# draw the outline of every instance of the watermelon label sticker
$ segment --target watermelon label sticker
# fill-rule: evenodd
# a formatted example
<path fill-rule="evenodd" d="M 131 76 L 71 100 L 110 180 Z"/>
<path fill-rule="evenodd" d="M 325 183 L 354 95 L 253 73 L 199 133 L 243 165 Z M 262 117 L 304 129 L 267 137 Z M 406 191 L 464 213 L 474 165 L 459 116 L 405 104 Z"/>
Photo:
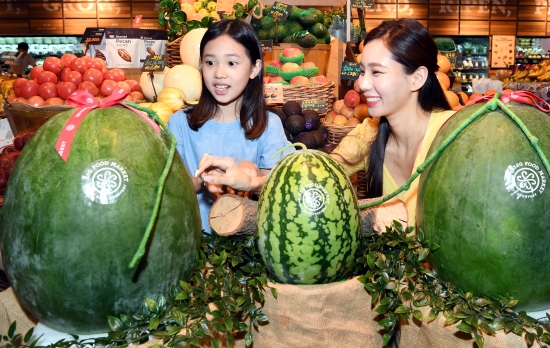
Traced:
<path fill-rule="evenodd" d="M 306 212 L 310 216 L 314 215 L 318 215 L 322 213 L 326 208 L 330 202 L 330 198 L 328 193 L 324 187 L 317 183 L 312 183 L 300 188 L 299 195 L 300 199 L 299 204 L 302 210 Z"/>
<path fill-rule="evenodd" d="M 83 191 L 87 198 L 99 204 L 111 204 L 116 202 L 123 194 L 126 190 L 129 179 L 128 175 L 124 167 L 114 159 L 102 159 L 94 162 L 87 166 L 81 177 L 81 183 Z"/>
<path fill-rule="evenodd" d="M 545 173 L 537 164 L 525 161 L 527 162 L 519 162 L 513 165 L 511 165 L 506 169 L 504 177 L 506 190 L 514 197 L 518 200 L 521 198 L 529 199 L 533 199 L 538 195 L 544 192 L 546 184 L 546 177 Z"/>

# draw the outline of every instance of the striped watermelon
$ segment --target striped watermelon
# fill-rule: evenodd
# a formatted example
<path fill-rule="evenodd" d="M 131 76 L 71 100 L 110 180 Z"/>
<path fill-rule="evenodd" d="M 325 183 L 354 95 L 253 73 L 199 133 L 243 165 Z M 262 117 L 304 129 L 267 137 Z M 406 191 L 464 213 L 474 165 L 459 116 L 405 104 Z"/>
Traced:
<path fill-rule="evenodd" d="M 269 175 L 260 197 L 257 215 L 258 249 L 273 279 L 281 283 L 296 284 L 308 284 L 327 283 L 343 279 L 352 270 L 358 245 L 361 226 L 360 217 L 356 195 L 349 180 L 337 162 L 324 152 L 306 149 L 290 153 L 280 160 Z"/>

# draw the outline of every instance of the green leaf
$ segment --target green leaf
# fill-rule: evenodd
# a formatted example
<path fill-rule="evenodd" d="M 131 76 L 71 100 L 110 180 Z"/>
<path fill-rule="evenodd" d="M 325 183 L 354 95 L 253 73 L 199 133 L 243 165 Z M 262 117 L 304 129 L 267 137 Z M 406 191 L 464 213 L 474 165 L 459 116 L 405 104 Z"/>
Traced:
<path fill-rule="evenodd" d="M 246 347 L 249 347 L 252 343 L 253 337 L 252 339 L 252 334 L 249 332 L 247 332 L 245 336 L 245 341 Z"/>
<path fill-rule="evenodd" d="M 389 304 L 392 300 L 392 299 L 388 297 L 383 297 L 385 298 L 380 299 L 380 303 L 381 305 L 385 305 Z"/>
<path fill-rule="evenodd" d="M 7 336 L 10 338 L 12 338 L 14 335 L 16 328 L 16 321 L 15 321 L 11 323 L 9 327 Z"/>
<path fill-rule="evenodd" d="M 430 251 L 432 251 L 432 252 L 440 248 L 440 245 L 436 244 L 438 243 L 432 242 L 430 246 Z"/>
<path fill-rule="evenodd" d="M 419 251 L 418 256 L 418 261 L 422 261 L 423 260 L 427 257 L 429 253 L 429 249 L 427 248 L 423 248 Z"/>
<path fill-rule="evenodd" d="M 479 348 L 483 348 L 484 346 L 484 337 L 481 335 L 477 333 L 475 333 L 475 340 Z"/>
<path fill-rule="evenodd" d="M 453 324 L 460 320 L 461 319 L 455 316 L 451 315 L 447 317 L 445 321 L 444 325 L 448 325 Z"/>
<path fill-rule="evenodd" d="M 388 311 L 387 310 L 386 306 L 382 305 L 380 305 L 375 308 L 375 312 L 379 313 L 380 314 L 384 314 Z"/>
<path fill-rule="evenodd" d="M 278 297 L 278 293 L 277 289 L 272 287 L 271 289 L 270 287 L 271 292 L 275 299 L 276 298 Z"/>
<path fill-rule="evenodd" d="M 167 331 L 167 335 L 169 336 L 173 335 L 177 333 L 181 330 L 181 327 L 177 326 L 173 326 Z"/>
<path fill-rule="evenodd" d="M 505 306 L 507 308 L 512 308 L 516 306 L 518 302 L 518 300 L 511 300 L 507 301 L 507 302 Z"/>
<path fill-rule="evenodd" d="M 147 306 L 151 312 L 156 313 L 158 312 L 158 307 L 157 302 L 149 298 L 145 298 L 145 302 Z"/>
<path fill-rule="evenodd" d="M 456 328 L 462 332 L 469 333 L 471 334 L 474 330 L 472 326 L 463 322 L 456 326 Z"/>
<path fill-rule="evenodd" d="M 375 267 L 375 261 L 373 257 L 369 254 L 367 256 L 367 262 L 370 269 L 374 269 Z"/>
<path fill-rule="evenodd" d="M 24 337 L 24 343 L 29 342 L 32 337 L 34 330 L 34 328 L 30 328 L 27 332 Z"/>
<path fill-rule="evenodd" d="M 122 330 L 123 326 L 122 321 L 117 318 L 112 316 L 108 316 L 108 322 L 110 327 L 112 331 L 117 331 Z"/>
<path fill-rule="evenodd" d="M 534 341 L 536 340 L 536 336 L 535 334 L 530 332 L 526 332 L 525 335 L 525 337 L 529 345 L 529 346 L 533 345 Z"/>
<path fill-rule="evenodd" d="M 164 14 L 163 12 L 159 12 L 158 15 L 157 20 L 158 18 L 158 22 L 160 26 L 165 27 L 167 22 L 166 21 L 165 17 L 164 19 Z"/>
<path fill-rule="evenodd" d="M 482 298 L 477 298 L 474 303 L 478 306 L 483 307 L 492 304 L 492 302 L 486 299 Z"/>
<path fill-rule="evenodd" d="M 429 313 L 427 321 L 428 323 L 431 322 L 437 318 L 439 314 L 439 310 L 435 309 L 437 308 L 432 308 Z"/>
<path fill-rule="evenodd" d="M 405 313 L 409 313 L 411 310 L 410 308 L 404 305 L 400 305 L 395 309 L 394 313 L 399 314 Z"/>
<path fill-rule="evenodd" d="M 160 319 L 156 317 L 152 317 L 149 322 L 149 329 L 152 330 L 156 330 L 158 327 L 160 323 Z"/>
<path fill-rule="evenodd" d="M 391 335 L 389 333 L 385 333 L 383 336 L 383 346 L 386 346 L 389 342 L 391 338 Z"/>

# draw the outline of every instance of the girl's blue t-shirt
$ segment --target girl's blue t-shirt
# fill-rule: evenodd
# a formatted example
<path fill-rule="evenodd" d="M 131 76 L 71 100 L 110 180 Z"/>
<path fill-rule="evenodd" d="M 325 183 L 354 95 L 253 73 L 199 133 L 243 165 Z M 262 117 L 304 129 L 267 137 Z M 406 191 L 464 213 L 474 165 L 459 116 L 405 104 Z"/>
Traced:
<path fill-rule="evenodd" d="M 231 122 L 217 122 L 209 120 L 196 132 L 189 127 L 187 120 L 187 114 L 182 109 L 171 116 L 167 125 L 177 140 L 177 148 L 191 176 L 198 170 L 198 164 L 203 154 L 207 153 L 219 157 L 229 157 L 236 163 L 246 160 L 254 163 L 261 169 L 271 169 L 284 155 L 295 150 L 290 148 L 281 153 L 277 157 L 273 158 L 274 153 L 291 144 L 286 137 L 282 124 L 278 116 L 268 112 L 268 124 L 264 132 L 259 138 L 252 140 L 246 139 L 239 120 Z M 197 194 L 202 222 L 202 229 L 211 233 L 208 217 L 210 208 L 215 200 L 215 196 L 203 188 Z"/>

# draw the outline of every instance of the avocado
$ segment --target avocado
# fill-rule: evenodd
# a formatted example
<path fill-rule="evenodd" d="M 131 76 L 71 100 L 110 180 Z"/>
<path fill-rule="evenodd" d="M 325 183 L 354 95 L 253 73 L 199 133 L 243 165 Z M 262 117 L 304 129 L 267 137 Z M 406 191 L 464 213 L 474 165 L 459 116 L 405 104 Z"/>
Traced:
<path fill-rule="evenodd" d="M 286 119 L 286 127 L 291 134 L 293 135 L 297 135 L 304 131 L 305 129 L 305 122 L 304 118 L 300 115 L 292 115 Z"/>
<path fill-rule="evenodd" d="M 315 36 L 308 32 L 308 33 L 304 35 L 297 38 L 297 43 L 302 47 L 307 48 L 311 48 L 315 46 L 317 38 Z"/>
<path fill-rule="evenodd" d="M 301 13 L 305 11 L 304 10 L 296 6 L 292 6 L 291 10 L 288 17 L 288 20 L 295 21 L 297 21 Z"/>
<path fill-rule="evenodd" d="M 261 23 L 259 19 L 252 18 L 251 20 L 251 24 L 255 31 L 258 32 L 261 28 L 260 22 Z"/>
<path fill-rule="evenodd" d="M 287 35 L 291 35 L 298 32 L 303 30 L 303 28 L 301 24 L 295 21 L 290 21 L 289 24 L 289 34 Z"/>
<path fill-rule="evenodd" d="M 265 16 L 269 16 L 269 14 L 272 8 L 272 5 L 268 5 L 270 6 L 265 7 L 262 12 L 262 15 Z"/>
<path fill-rule="evenodd" d="M 269 31 L 270 29 L 274 28 L 275 25 L 275 21 L 273 17 L 267 16 L 265 16 L 260 19 L 260 27 L 265 30 Z"/>
<path fill-rule="evenodd" d="M 309 32 L 318 38 L 324 38 L 324 37 L 328 32 L 327 28 L 321 23 L 315 23 L 310 27 Z"/>
<path fill-rule="evenodd" d="M 282 105 L 282 110 L 288 118 L 292 115 L 302 115 L 302 110 L 301 105 L 299 102 L 295 101 L 288 101 Z"/>
<path fill-rule="evenodd" d="M 316 111 L 312 110 L 303 110 L 302 115 L 305 121 L 306 125 L 306 129 L 310 131 L 311 130 L 315 130 L 319 128 L 320 124 L 320 119 L 319 115 Z"/>
<path fill-rule="evenodd" d="M 287 36 L 291 33 L 289 33 L 290 22 L 286 21 L 279 21 L 275 27 L 275 36 L 278 40 L 282 40 Z"/>
<path fill-rule="evenodd" d="M 309 27 L 316 23 L 317 19 L 316 14 L 309 10 L 304 10 L 306 11 L 301 12 L 298 17 L 298 22 L 304 27 Z"/>
<path fill-rule="evenodd" d="M 283 111 L 282 110 L 282 109 L 274 107 L 268 107 L 267 110 L 268 111 L 277 115 L 281 121 L 283 126 L 284 128 L 285 126 L 285 125 L 287 117 Z"/>
<path fill-rule="evenodd" d="M 309 8 L 308 11 L 315 15 L 317 24 L 318 23 L 324 23 L 324 17 L 325 19 L 323 12 L 318 9 L 314 8 Z"/>
<path fill-rule="evenodd" d="M 322 148 L 324 144 L 324 137 L 323 132 L 319 129 L 308 132 L 314 135 L 317 142 L 317 144 L 316 148 Z"/>
<path fill-rule="evenodd" d="M 283 43 L 296 43 L 296 37 L 295 39 L 294 35 L 288 35 L 290 36 L 286 36 L 283 40 Z"/>
<path fill-rule="evenodd" d="M 315 136 L 310 132 L 303 132 L 294 137 L 294 143 L 298 143 L 296 142 L 302 143 L 309 149 L 313 149 L 317 148 L 317 141 Z M 301 149 L 302 148 L 296 147 L 297 149 Z"/>

